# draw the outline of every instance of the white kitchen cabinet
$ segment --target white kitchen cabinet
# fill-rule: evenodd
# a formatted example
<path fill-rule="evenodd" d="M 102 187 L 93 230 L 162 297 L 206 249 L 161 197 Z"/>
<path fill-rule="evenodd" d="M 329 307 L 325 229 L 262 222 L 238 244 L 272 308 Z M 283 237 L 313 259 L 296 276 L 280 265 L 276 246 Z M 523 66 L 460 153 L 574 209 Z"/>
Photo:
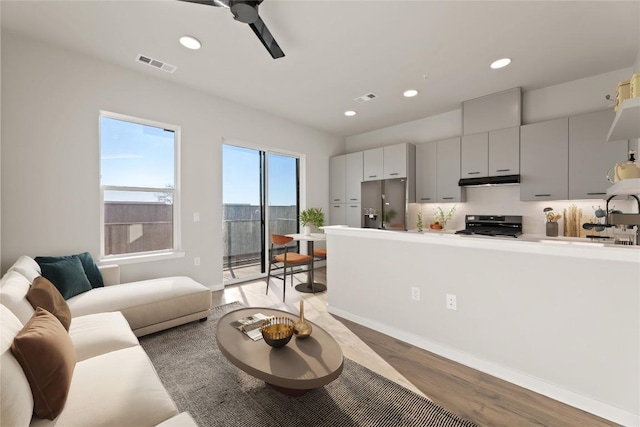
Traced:
<path fill-rule="evenodd" d="M 384 179 L 402 178 L 407 177 L 407 171 L 408 151 L 407 153 L 408 144 L 404 143 L 403 144 L 399 144 L 383 147 L 383 175 Z"/>
<path fill-rule="evenodd" d="M 489 132 L 488 140 L 489 138 L 488 172 L 489 176 L 493 176 L 516 175 L 520 173 L 520 127 L 518 126 Z"/>
<path fill-rule="evenodd" d="M 437 192 L 437 202 L 460 202 L 464 201 L 465 195 L 464 189 L 458 185 L 461 169 L 460 161 L 461 149 L 461 137 L 457 137 L 437 142 L 437 151 L 436 155 L 437 161 L 437 176 L 436 180 Z"/>
<path fill-rule="evenodd" d="M 360 203 L 346 203 L 346 216 L 345 223 L 350 227 L 360 228 L 362 225 L 362 221 L 363 215 Z"/>
<path fill-rule="evenodd" d="M 344 155 L 331 157 L 329 160 L 329 172 L 330 182 L 329 189 L 330 197 L 329 199 L 330 203 L 345 203 L 346 195 L 345 196 L 346 180 L 346 156 Z"/>
<path fill-rule="evenodd" d="M 363 180 L 363 152 L 354 152 L 346 155 L 346 172 L 345 203 L 360 203 L 361 199 L 361 184 Z"/>
<path fill-rule="evenodd" d="M 460 178 L 471 178 L 486 177 L 490 175 L 488 170 L 489 158 L 489 136 L 487 132 L 484 132 L 475 134 L 462 136 L 461 143 L 461 171 Z"/>
<path fill-rule="evenodd" d="M 437 201 L 437 142 L 431 142 L 427 143 L 416 145 L 416 203 L 432 203 Z"/>
<path fill-rule="evenodd" d="M 607 134 L 614 118 L 614 112 L 608 110 L 569 117 L 569 199 L 606 199 L 607 189 L 611 184 L 606 177 L 608 170 L 618 162 L 625 161 L 628 156 L 628 140 L 623 140 L 607 142 Z"/>
<path fill-rule="evenodd" d="M 520 171 L 521 178 L 520 197 L 522 201 L 549 200 L 568 200 L 568 117 L 521 126 L 520 149 L 521 154 Z"/>
<path fill-rule="evenodd" d="M 329 209 L 329 225 L 346 225 L 346 204 L 342 203 L 331 203 Z"/>
<path fill-rule="evenodd" d="M 383 166 L 384 152 L 384 148 L 378 148 L 374 149 L 363 151 L 363 180 L 365 181 L 378 180 L 383 179 L 383 175 L 384 171 Z"/>

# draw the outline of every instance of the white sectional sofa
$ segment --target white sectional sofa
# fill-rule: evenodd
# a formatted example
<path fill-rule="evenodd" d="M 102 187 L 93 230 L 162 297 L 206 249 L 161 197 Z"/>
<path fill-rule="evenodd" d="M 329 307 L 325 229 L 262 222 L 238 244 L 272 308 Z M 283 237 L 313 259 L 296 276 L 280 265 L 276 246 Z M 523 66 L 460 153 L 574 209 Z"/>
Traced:
<path fill-rule="evenodd" d="M 66 300 L 72 315 L 68 335 L 75 350 L 75 364 L 66 402 L 61 413 L 52 420 L 35 417 L 33 395 L 23 369 L 14 356 L 11 347 L 15 337 L 34 314 L 34 310 L 26 297 L 32 282 L 40 273 L 39 266 L 32 258 L 22 256 L 0 280 L 0 426 L 136 426 L 195 426 L 193 419 L 186 413 L 178 414 L 177 408 L 161 382 L 151 362 L 136 337 L 187 322 L 205 318 L 211 305 L 211 293 L 206 287 L 186 277 L 177 277 L 122 284 L 113 284 L 119 280 L 118 270 L 112 267 L 104 270 L 105 287 L 94 289 Z"/>

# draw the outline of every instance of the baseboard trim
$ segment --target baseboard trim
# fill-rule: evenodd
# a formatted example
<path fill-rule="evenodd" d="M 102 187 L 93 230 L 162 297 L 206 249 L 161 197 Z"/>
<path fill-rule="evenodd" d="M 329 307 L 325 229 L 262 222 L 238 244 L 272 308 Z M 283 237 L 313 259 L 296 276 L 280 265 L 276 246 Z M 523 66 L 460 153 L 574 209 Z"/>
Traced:
<path fill-rule="evenodd" d="M 328 312 L 413 345 L 464 365 L 541 394 L 561 402 L 614 422 L 627 426 L 640 426 L 640 414 L 635 414 L 600 401 L 574 392 L 540 379 L 499 364 L 482 359 L 474 355 L 456 349 L 392 327 L 382 323 L 350 313 L 335 307 L 327 305 Z"/>

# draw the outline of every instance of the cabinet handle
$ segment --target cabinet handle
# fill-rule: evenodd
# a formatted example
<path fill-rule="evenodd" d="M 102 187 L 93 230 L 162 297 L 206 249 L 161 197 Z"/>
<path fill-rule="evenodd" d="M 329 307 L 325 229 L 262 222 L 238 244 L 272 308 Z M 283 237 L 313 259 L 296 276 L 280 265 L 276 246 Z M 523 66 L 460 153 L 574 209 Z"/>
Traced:
<path fill-rule="evenodd" d="M 355 198 L 352 198 L 349 200 L 353 201 L 357 201 L 359 199 Z"/>
<path fill-rule="evenodd" d="M 377 177 L 377 175 L 370 175 L 369 178 L 373 178 Z"/>
<path fill-rule="evenodd" d="M 533 196 L 538 197 L 549 197 L 552 195 L 550 194 L 536 194 Z"/>
<path fill-rule="evenodd" d="M 351 208 L 358 208 L 358 205 L 350 205 Z"/>
<path fill-rule="evenodd" d="M 339 208 L 342 206 L 336 205 L 334 205 L 334 208 Z"/>
<path fill-rule="evenodd" d="M 388 175 L 392 176 L 396 176 L 400 174 L 398 173 L 391 173 Z"/>
<path fill-rule="evenodd" d="M 446 200 L 452 200 L 455 198 L 451 197 L 444 197 L 441 199 Z"/>
<path fill-rule="evenodd" d="M 606 192 L 587 192 L 587 195 L 606 195 Z"/>
<path fill-rule="evenodd" d="M 335 199 L 332 201 L 337 202 L 341 200 L 342 199 Z"/>
<path fill-rule="evenodd" d="M 431 200 L 431 198 L 422 198 L 419 200 Z"/>
<path fill-rule="evenodd" d="M 474 172 L 469 172 L 466 174 L 471 175 L 475 175 L 481 173 L 478 171 Z"/>
<path fill-rule="evenodd" d="M 496 172 L 505 172 L 510 171 L 510 169 L 497 169 Z"/>

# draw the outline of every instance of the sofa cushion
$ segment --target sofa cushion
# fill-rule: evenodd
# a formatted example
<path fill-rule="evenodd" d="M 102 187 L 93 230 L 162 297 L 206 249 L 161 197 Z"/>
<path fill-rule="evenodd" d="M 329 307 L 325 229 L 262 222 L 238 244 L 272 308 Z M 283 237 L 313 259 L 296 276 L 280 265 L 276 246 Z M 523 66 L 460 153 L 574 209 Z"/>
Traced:
<path fill-rule="evenodd" d="M 30 386 L 34 402 L 34 414 L 40 418 L 53 419 L 61 413 L 67 399 L 75 365 L 75 351 L 69 335 L 56 317 L 39 306 L 34 315 L 16 336 L 11 347 L 11 351 L 22 367 Z"/>
<path fill-rule="evenodd" d="M 110 312 L 108 313 L 99 313 L 76 317 L 72 319 L 69 334 L 76 350 L 76 360 L 80 361 L 113 351 L 138 345 L 138 341 L 121 312 Z"/>
<path fill-rule="evenodd" d="M 31 287 L 25 296 L 34 309 L 41 307 L 48 311 L 56 317 L 68 332 L 71 322 L 71 313 L 66 302 L 56 287 L 47 279 L 39 275 L 33 282 Z"/>
<path fill-rule="evenodd" d="M 9 270 L 0 280 L 0 302 L 10 309 L 23 325 L 31 318 L 35 311 L 27 299 L 26 295 L 30 288 L 31 282 L 20 273 L 14 270 Z"/>
<path fill-rule="evenodd" d="M 91 285 L 85 273 L 79 258 L 75 257 L 69 257 L 54 262 L 41 264 L 42 275 L 53 283 L 65 299 L 67 299 L 92 289 Z"/>
<path fill-rule="evenodd" d="M 149 358 L 139 345 L 93 357 L 77 363 L 65 409 L 56 420 L 56 426 L 72 427 L 76 426 L 83 427 L 90 425 L 94 427 L 154 426 L 178 413 L 176 406 L 162 384 Z M 45 420 L 34 419 L 31 426 L 36 427 L 52 425 Z"/>
<path fill-rule="evenodd" d="M 84 271 L 90 283 L 92 288 L 103 287 L 104 285 L 103 278 L 100 271 L 89 252 L 84 252 L 79 254 L 63 256 L 39 256 L 34 259 L 39 264 L 53 263 L 65 259 L 76 257 L 80 260 Z"/>
<path fill-rule="evenodd" d="M 0 304 L 0 421 L 0 426 L 9 426 L 24 427 L 28 426 L 31 420 L 33 411 L 33 398 L 27 378 L 22 368 L 10 350 L 13 340 L 24 326 L 15 315 L 4 305 Z"/>
<path fill-rule="evenodd" d="M 40 267 L 36 261 L 30 257 L 22 255 L 16 261 L 9 269 L 9 271 L 16 271 L 18 272 L 28 279 L 29 283 L 33 282 L 35 278 L 41 275 L 41 271 Z"/>
<path fill-rule="evenodd" d="M 67 301 L 73 317 L 100 312 L 121 311 L 134 331 L 140 328 L 178 318 L 194 313 L 208 310 L 211 305 L 211 291 L 201 284 L 188 277 L 179 276 L 155 279 L 103 287 L 75 296 Z"/>

